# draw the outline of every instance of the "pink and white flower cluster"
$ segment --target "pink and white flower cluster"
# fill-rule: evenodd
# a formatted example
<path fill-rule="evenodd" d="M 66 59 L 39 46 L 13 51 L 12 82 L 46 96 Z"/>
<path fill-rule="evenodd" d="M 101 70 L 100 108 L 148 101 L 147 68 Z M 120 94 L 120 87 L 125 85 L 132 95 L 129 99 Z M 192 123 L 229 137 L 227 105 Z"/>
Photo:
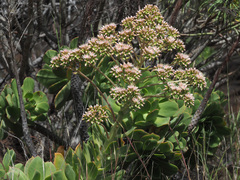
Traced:
<path fill-rule="evenodd" d="M 135 16 L 128 17 L 123 20 L 121 24 L 123 28 L 121 32 L 116 32 L 116 24 L 112 23 L 104 26 L 100 29 L 99 35 L 89 40 L 89 42 L 79 47 L 79 49 L 71 50 L 64 50 L 56 57 L 52 58 L 52 67 L 57 67 L 62 66 L 65 68 L 74 68 L 73 61 L 77 61 L 74 63 L 76 64 L 84 60 L 86 66 L 90 66 L 95 64 L 99 58 L 106 55 L 108 56 L 120 58 L 124 61 L 129 59 L 130 57 L 134 59 L 138 59 L 138 53 L 134 50 L 132 44 L 132 40 L 137 41 L 140 49 L 140 55 L 146 60 L 151 60 L 159 57 L 161 52 L 168 51 L 175 49 L 183 51 L 184 50 L 184 46 L 183 42 L 179 39 L 179 32 L 173 27 L 164 21 L 160 11 L 157 6 L 151 5 L 146 5 L 143 9 L 139 11 Z"/>
<path fill-rule="evenodd" d="M 154 67 L 153 70 L 154 71 L 156 72 L 158 77 L 162 80 L 164 81 L 168 80 L 172 78 L 174 74 L 174 70 L 172 66 L 165 64 L 156 64 L 158 65 Z"/>
<path fill-rule="evenodd" d="M 120 81 L 122 79 L 126 82 L 130 84 L 130 83 L 135 81 L 139 79 L 141 75 L 141 70 L 138 69 L 140 68 L 135 67 L 132 63 L 128 62 L 126 63 L 120 64 L 120 66 L 118 65 L 116 65 L 111 68 L 111 72 L 114 76 L 116 78 Z"/>
<path fill-rule="evenodd" d="M 113 87 L 110 92 L 112 96 L 120 105 L 127 104 L 132 108 L 140 108 L 144 103 L 144 99 L 140 94 L 140 92 L 136 85 L 146 67 L 144 63 L 151 61 L 150 64 L 156 61 L 159 63 L 154 67 L 150 68 L 163 83 L 168 82 L 164 90 L 169 92 L 170 96 L 175 99 L 183 99 L 187 105 L 192 105 L 194 101 L 193 95 L 189 92 L 193 89 L 187 87 L 193 86 L 202 89 L 206 86 L 206 81 L 204 75 L 198 70 L 194 68 L 189 68 L 191 62 L 190 57 L 186 54 L 184 54 L 185 48 L 183 41 L 179 38 L 180 34 L 178 30 L 167 23 L 163 18 L 157 6 L 153 5 L 147 5 L 141 10 L 139 10 L 135 16 L 128 17 L 122 20 L 121 24 L 122 28 L 118 33 L 116 30 L 116 24 L 112 23 L 101 28 L 98 36 L 90 39 L 86 44 L 79 46 L 79 48 L 72 50 L 66 49 L 61 51 L 57 56 L 52 58 L 52 67 L 58 67 L 71 68 L 75 70 L 79 63 L 83 62 L 85 66 L 97 66 L 101 59 L 106 56 L 111 57 L 116 64 L 116 65 L 111 68 L 111 74 L 118 80 L 123 87 Z M 173 50 L 178 52 L 170 65 L 162 63 L 161 55 L 173 51 Z"/>
<path fill-rule="evenodd" d="M 144 48 L 143 47 L 142 53 L 142 57 L 149 60 L 156 58 L 160 56 L 161 50 L 160 51 L 159 47 L 155 46 L 149 46 Z"/>
<path fill-rule="evenodd" d="M 110 24 L 103 26 L 100 30 L 99 34 L 104 36 L 108 36 L 115 35 L 116 31 L 115 33 L 116 26 L 117 27 L 115 23 L 110 23 Z"/>
<path fill-rule="evenodd" d="M 129 58 L 131 54 L 132 52 L 133 54 L 133 47 L 131 45 L 122 43 L 116 43 L 114 47 L 113 48 L 113 54 L 117 57 L 122 58 L 120 59 L 125 60 Z"/>
<path fill-rule="evenodd" d="M 101 124 L 103 122 L 107 121 L 109 117 L 107 113 L 106 108 L 100 105 L 96 104 L 95 106 L 89 106 L 87 110 L 83 115 L 82 118 L 83 120 L 88 122 L 92 124 L 97 123 L 97 124 Z"/>
<path fill-rule="evenodd" d="M 135 108 L 140 109 L 144 104 L 144 98 L 140 95 L 140 91 L 138 87 L 133 85 L 129 85 L 127 88 L 117 87 L 112 88 L 110 92 L 111 96 L 115 101 L 116 99 L 117 104 L 125 106 L 123 105 L 126 105 L 130 107 L 128 108 L 137 109 Z"/>
<path fill-rule="evenodd" d="M 186 70 L 185 74 L 185 78 L 188 79 L 188 83 L 192 85 L 193 86 L 200 88 L 201 90 L 206 87 L 207 83 L 206 84 L 206 79 L 202 72 L 198 70 L 195 68 L 190 68 Z"/>
<path fill-rule="evenodd" d="M 78 48 L 76 49 L 72 49 L 74 50 L 68 49 L 61 50 L 59 54 L 51 59 L 51 66 L 54 67 L 58 67 L 56 68 L 61 67 L 65 68 L 74 67 L 76 65 L 76 61 L 80 58 L 81 54 L 80 50 Z"/>
<path fill-rule="evenodd" d="M 174 65 L 180 65 L 180 66 L 185 68 L 186 67 L 191 63 L 191 59 L 190 58 L 187 54 L 181 53 L 177 53 L 175 57 L 173 62 L 171 63 Z"/>
<path fill-rule="evenodd" d="M 168 82 L 166 86 L 165 87 L 165 91 L 170 93 L 170 97 L 177 100 L 180 99 L 182 99 L 187 106 L 192 105 L 194 105 L 194 98 L 193 93 L 192 95 L 189 91 L 188 85 L 186 83 L 180 82 Z"/>

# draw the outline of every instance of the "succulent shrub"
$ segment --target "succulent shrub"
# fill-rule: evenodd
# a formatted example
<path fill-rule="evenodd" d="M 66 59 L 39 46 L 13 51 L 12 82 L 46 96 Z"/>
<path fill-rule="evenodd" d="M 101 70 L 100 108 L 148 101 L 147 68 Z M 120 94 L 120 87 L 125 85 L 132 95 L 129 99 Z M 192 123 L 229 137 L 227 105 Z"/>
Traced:
<path fill-rule="evenodd" d="M 12 78 L 11 84 L 6 84 L 2 91 L 0 95 L 0 111 L 1 129 L 4 129 L 8 131 L 10 130 L 20 137 L 22 136 L 22 129 L 21 122 L 19 98 L 18 96 L 16 80 Z M 47 119 L 47 115 L 49 107 L 48 100 L 48 99 L 45 93 L 41 91 L 38 91 L 34 92 L 35 81 L 32 78 L 28 77 L 29 78 L 25 78 L 23 84 L 21 88 L 23 92 L 23 100 L 27 116 L 28 122 L 30 123 L 36 121 L 43 121 Z M 5 132 L 1 130 L 1 134 L 0 137 L 4 139 L 4 135 L 3 132 Z"/>
<path fill-rule="evenodd" d="M 174 163 L 182 158 L 184 153 L 192 149 L 191 141 L 187 131 L 192 116 L 200 104 L 202 97 L 208 85 L 203 74 L 194 67 L 189 56 L 185 53 L 185 47 L 178 30 L 168 24 L 163 18 L 157 6 L 147 4 L 143 9 L 137 12 L 135 16 L 128 17 L 122 20 L 120 31 L 116 32 L 116 24 L 112 23 L 101 28 L 97 37 L 93 37 L 85 44 L 73 49 L 65 48 L 58 53 L 54 52 L 55 56 L 51 55 L 45 68 L 49 71 L 57 73 L 59 69 L 63 69 L 67 72 L 74 72 L 79 74 L 81 78 L 88 81 L 88 85 L 85 91 L 86 98 L 84 103 L 88 103 L 88 108 L 82 118 L 90 124 L 90 140 L 78 149 L 84 154 L 78 160 L 81 168 L 86 167 L 86 163 L 91 163 L 97 170 L 97 177 L 104 177 L 122 174 L 127 178 L 139 176 L 143 177 L 151 175 L 154 180 L 166 175 L 171 175 L 177 172 L 178 168 Z M 195 136 L 203 136 L 203 132 L 207 131 L 211 149 L 215 149 L 224 135 L 228 134 L 228 130 L 225 126 L 223 116 L 223 99 L 221 93 L 213 92 L 207 108 L 194 132 Z M 57 79 L 49 83 L 47 76 L 43 83 L 49 88 L 58 86 L 67 87 L 65 79 L 63 83 Z M 41 76 L 45 74 L 40 71 L 37 76 L 43 82 Z M 60 104 L 68 99 L 64 98 Z M 207 126 L 210 122 L 211 128 Z"/>
<path fill-rule="evenodd" d="M 192 158 L 196 143 L 201 146 L 208 145 L 207 154 L 212 156 L 224 136 L 229 134 L 229 129 L 225 126 L 223 106 L 226 102 L 221 92 L 213 92 L 199 123 L 193 132 L 193 136 L 189 136 L 187 129 L 193 115 L 197 109 L 209 85 L 203 74 L 192 65 L 190 57 L 185 53 L 185 47 L 178 30 L 168 24 L 163 18 L 157 6 L 147 5 L 135 15 L 124 19 L 121 23 L 120 31 L 116 31 L 117 24 L 112 23 L 101 28 L 97 37 L 93 37 L 87 43 L 77 47 L 78 38 L 71 41 L 70 48 L 63 46 L 59 52 L 50 50 L 44 56 L 45 65 L 37 75 L 38 81 L 49 89 L 49 93 L 56 94 L 55 101 L 56 109 L 60 109 L 71 98 L 70 85 L 71 72 L 78 73 L 84 79 L 88 81 L 88 85 L 85 90 L 84 102 L 88 107 L 82 118 L 90 124 L 89 131 L 90 137 L 88 141 L 82 145 L 77 146 L 75 150 L 69 148 L 64 158 L 62 153 L 55 153 L 54 162 L 45 162 L 39 157 L 29 159 L 25 166 L 21 164 L 14 164 L 15 153 L 9 149 L 0 165 L 0 177 L 5 179 L 10 178 L 17 179 L 127 179 L 151 177 L 151 179 L 160 179 L 166 176 L 170 176 L 178 171 L 179 161 L 183 158 Z M 5 86 L 0 96 L 0 138 L 4 137 L 2 129 L 11 130 L 21 135 L 20 127 L 20 111 L 16 85 L 16 81 L 12 80 L 11 84 Z M 26 78 L 22 87 L 24 100 L 29 122 L 47 119 L 48 99 L 42 91 L 34 92 L 34 79 Z"/>

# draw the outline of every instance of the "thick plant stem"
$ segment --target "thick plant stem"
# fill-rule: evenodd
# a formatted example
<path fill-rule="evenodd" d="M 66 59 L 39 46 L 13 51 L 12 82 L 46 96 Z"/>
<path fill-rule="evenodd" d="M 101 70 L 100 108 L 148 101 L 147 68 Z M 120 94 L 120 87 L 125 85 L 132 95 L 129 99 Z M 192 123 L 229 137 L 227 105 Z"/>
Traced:
<path fill-rule="evenodd" d="M 18 94 L 20 103 L 20 107 L 22 123 L 22 128 L 25 140 L 26 140 L 26 143 L 29 148 L 31 155 L 35 157 L 36 156 L 37 156 L 36 150 L 35 150 L 33 142 L 31 138 L 31 134 L 30 134 L 28 126 L 27 121 L 26 113 L 23 101 L 22 91 L 21 88 L 19 78 L 17 71 L 16 64 L 14 63 L 15 65 L 13 65 L 14 68 L 16 73 L 15 74 L 17 85 Z"/>
<path fill-rule="evenodd" d="M 71 82 L 71 90 L 73 98 L 74 108 L 75 115 L 77 120 L 77 124 L 75 130 L 74 128 L 73 134 L 71 138 L 71 142 L 70 143 L 71 147 L 75 148 L 79 142 L 80 142 L 82 146 L 82 143 L 87 141 L 89 137 L 87 130 L 88 129 L 88 125 L 86 121 L 82 121 L 82 116 L 84 112 L 84 108 L 82 100 L 82 87 L 81 87 L 83 83 L 80 78 L 79 75 L 74 72 L 72 73 Z M 80 129 L 80 133 L 78 133 L 79 131 Z"/>
<path fill-rule="evenodd" d="M 19 76 L 18 74 L 17 67 L 13 53 L 12 51 L 12 65 L 13 71 L 15 75 L 17 86 L 18 93 L 20 106 L 20 111 L 22 123 L 22 128 L 24 137 L 27 145 L 29 149 L 32 156 L 37 156 L 36 150 L 35 150 L 33 142 L 31 138 L 31 137 L 28 126 L 27 121 L 26 113 L 24 105 L 22 92 L 20 84 Z"/>

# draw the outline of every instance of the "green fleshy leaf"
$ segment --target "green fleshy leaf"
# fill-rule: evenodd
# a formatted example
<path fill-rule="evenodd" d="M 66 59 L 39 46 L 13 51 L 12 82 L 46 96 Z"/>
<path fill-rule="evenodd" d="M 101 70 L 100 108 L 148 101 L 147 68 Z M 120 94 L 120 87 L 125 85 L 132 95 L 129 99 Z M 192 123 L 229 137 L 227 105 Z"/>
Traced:
<path fill-rule="evenodd" d="M 6 172 L 8 172 L 9 168 L 9 166 L 14 166 L 14 162 L 16 158 L 16 155 L 14 151 L 12 150 L 7 149 L 7 151 L 4 156 L 2 162 L 3 165 Z"/>
<path fill-rule="evenodd" d="M 164 174 L 169 176 L 174 174 L 178 172 L 178 167 L 175 165 L 168 162 L 161 160 L 163 161 L 159 162 L 159 166 L 161 167 L 162 173 L 164 173 Z"/>
<path fill-rule="evenodd" d="M 45 93 L 41 91 L 37 91 L 33 93 L 33 97 L 32 98 L 36 103 L 37 104 L 43 102 L 48 102 L 48 99 Z"/>
<path fill-rule="evenodd" d="M 5 170 L 2 164 L 0 162 L 0 178 L 3 179 L 3 177 L 4 177 L 6 172 L 5 171 Z"/>
<path fill-rule="evenodd" d="M 38 81 L 46 87 L 48 88 L 49 87 L 53 84 L 63 79 L 55 75 L 51 69 L 42 69 L 37 73 L 36 77 Z"/>
<path fill-rule="evenodd" d="M 110 153 L 110 152 L 115 150 L 113 149 L 117 149 L 117 144 L 119 144 L 115 141 L 112 141 L 106 145 L 105 153 Z"/>
<path fill-rule="evenodd" d="M 18 108 L 19 106 L 19 99 L 17 86 L 16 79 L 12 79 L 11 84 L 11 88 L 13 92 L 14 95 L 15 93 L 15 97 L 18 99 L 16 100 L 18 103 Z"/>
<path fill-rule="evenodd" d="M 159 109 L 160 107 L 159 114 L 161 116 L 167 117 L 171 117 L 173 116 L 177 113 L 179 109 L 178 104 L 174 101 L 165 101 L 167 102 L 159 103 Z"/>
<path fill-rule="evenodd" d="M 144 135 L 148 135 L 148 133 L 142 129 L 136 129 L 128 136 L 134 139 L 135 140 L 140 141 L 141 139 Z"/>
<path fill-rule="evenodd" d="M 13 91 L 11 87 L 9 86 L 11 85 L 6 85 L 4 89 L 5 90 L 3 90 L 5 95 L 4 96 L 10 95 L 13 94 Z"/>
<path fill-rule="evenodd" d="M 96 178 L 98 174 L 98 170 L 96 166 L 93 162 L 89 162 L 87 165 L 87 171 L 89 179 L 93 179 L 92 180 L 96 179 Z"/>
<path fill-rule="evenodd" d="M 3 120 L 0 120 L 0 140 L 2 140 L 6 138 L 6 134 L 4 128 L 5 128 L 5 124 Z"/>
<path fill-rule="evenodd" d="M 142 136 L 141 141 L 143 141 L 143 142 L 150 139 L 154 139 L 158 141 L 160 138 L 160 136 L 156 134 L 152 133 L 150 134 L 149 134 Z"/>
<path fill-rule="evenodd" d="M 134 148 L 138 150 L 139 151 L 141 151 L 143 148 L 143 142 L 141 141 L 133 141 L 133 144 Z M 131 152 L 135 152 L 131 146 L 129 148 L 129 144 L 128 147 L 130 151 Z"/>
<path fill-rule="evenodd" d="M 54 102 L 56 109 L 59 109 L 64 106 L 65 102 L 68 100 L 71 90 L 70 92 L 71 86 L 71 81 L 69 81 L 58 93 L 55 98 Z"/>
<path fill-rule="evenodd" d="M 115 100 L 113 100 L 110 96 L 106 96 L 106 93 L 104 93 L 104 95 L 107 99 L 107 100 L 111 106 L 111 107 L 115 113 L 118 113 L 120 111 L 121 107 L 116 104 Z M 108 106 L 104 99 L 102 97 L 102 105 L 108 107 Z"/>
<path fill-rule="evenodd" d="M 34 121 L 45 121 L 47 118 L 46 119 L 47 113 L 43 113 L 45 114 L 33 115 L 31 115 L 31 120 Z"/>
<path fill-rule="evenodd" d="M 140 107 L 142 108 L 136 111 L 140 113 L 142 114 L 145 114 L 146 113 L 150 110 L 151 106 L 151 103 L 149 101 L 145 101 L 145 105 L 144 103 L 143 107 Z"/>
<path fill-rule="evenodd" d="M 72 74 L 72 71 L 71 70 L 67 70 L 61 67 L 57 68 L 52 69 L 52 72 L 58 77 L 62 79 L 66 79 L 70 80 L 71 78 L 71 76 L 69 76 L 69 73 Z"/>
<path fill-rule="evenodd" d="M 171 147 L 170 143 L 166 142 L 163 142 L 159 144 L 158 149 L 160 152 L 160 153 L 164 153 L 169 152 L 171 151 Z"/>
<path fill-rule="evenodd" d="M 218 116 L 214 116 L 210 118 L 210 121 L 212 121 L 214 126 L 226 126 L 226 123 L 224 119 L 222 118 L 224 117 Z"/>
<path fill-rule="evenodd" d="M 11 120 L 13 122 L 17 122 L 19 120 L 20 116 L 20 109 L 16 107 L 13 107 L 9 106 L 5 109 L 7 117 L 7 118 Z"/>
<path fill-rule="evenodd" d="M 86 145 L 85 143 L 83 147 L 83 151 L 82 151 L 84 156 L 86 160 L 86 164 L 87 163 L 91 162 L 91 154 L 89 150 L 89 146 L 86 142 Z"/>
<path fill-rule="evenodd" d="M 184 104 L 182 107 L 178 109 L 178 111 L 172 116 L 177 117 L 184 113 L 186 109 L 186 106 Z"/>
<path fill-rule="evenodd" d="M 72 167 L 68 164 L 67 163 L 65 170 L 65 174 L 68 180 L 75 180 L 76 176 L 76 175 Z"/>
<path fill-rule="evenodd" d="M 70 49 L 74 49 L 78 47 L 78 43 L 79 37 L 75 37 L 77 38 L 72 39 L 70 43 Z"/>
<path fill-rule="evenodd" d="M 59 171 L 56 171 L 52 174 L 45 178 L 45 180 L 68 180 L 64 173 L 65 172 L 61 170 L 57 170 Z"/>
<path fill-rule="evenodd" d="M 63 87 L 64 86 L 68 83 L 69 80 L 67 79 L 63 79 L 55 83 L 50 86 L 49 85 L 48 91 L 50 94 L 54 94 L 60 91 Z"/>
<path fill-rule="evenodd" d="M 166 156 L 163 154 L 154 154 L 155 157 L 162 159 L 166 159 Z"/>
<path fill-rule="evenodd" d="M 210 148 L 215 148 L 219 146 L 221 141 L 220 137 L 216 135 L 212 135 L 210 138 L 209 145 Z"/>
<path fill-rule="evenodd" d="M 64 158 L 62 154 L 60 153 L 55 153 L 54 164 L 56 168 L 56 170 L 64 170 L 66 165 L 65 159 Z"/>
<path fill-rule="evenodd" d="M 35 172 L 34 170 L 34 174 L 32 178 L 30 179 L 35 180 L 41 180 L 42 178 L 40 172 L 36 170 Z"/>
<path fill-rule="evenodd" d="M 204 112 L 201 117 L 212 116 L 216 115 L 220 116 L 224 116 L 224 113 L 223 108 L 219 102 L 214 102 L 212 103 L 207 105 L 207 106 Z"/>
<path fill-rule="evenodd" d="M 24 97 L 27 93 L 33 93 L 34 89 L 34 85 L 35 83 L 33 79 L 29 77 L 27 77 L 28 78 L 25 78 L 22 86 L 23 94 Z"/>
<path fill-rule="evenodd" d="M 33 179 L 34 176 L 39 177 L 38 173 L 39 175 L 40 173 L 40 179 L 44 178 L 43 177 L 43 171 L 44 167 L 43 166 L 44 164 L 42 159 L 38 156 L 37 157 L 33 157 L 27 161 L 26 166 L 25 164 L 24 173 L 30 178 L 28 179 Z"/>
<path fill-rule="evenodd" d="M 152 150 L 156 148 L 158 144 L 158 141 L 154 139 L 149 139 L 145 141 L 144 140 L 143 149 L 144 150 Z"/>
<path fill-rule="evenodd" d="M 49 109 L 49 104 L 46 102 L 40 102 L 39 104 L 38 102 L 35 108 L 35 110 L 38 114 L 47 113 Z"/>
<path fill-rule="evenodd" d="M 33 96 L 33 92 L 29 92 L 24 95 L 24 96 L 27 100 L 27 103 L 30 98 L 31 100 Z"/>
<path fill-rule="evenodd" d="M 56 169 L 53 163 L 51 162 L 45 162 L 44 165 L 45 169 L 45 173 L 44 177 L 48 177 L 49 176 L 55 172 L 56 172 Z"/>
<path fill-rule="evenodd" d="M 174 154 L 173 158 L 170 160 L 175 161 L 179 160 L 183 157 L 182 156 L 181 152 L 177 151 L 175 151 Z"/>
<path fill-rule="evenodd" d="M 6 97 L 7 102 L 10 107 L 13 107 L 12 96 L 12 94 L 8 94 Z"/>
<path fill-rule="evenodd" d="M 127 154 L 126 157 L 126 162 L 132 162 L 137 159 L 138 159 L 138 157 L 135 152 L 133 153 Z"/>
<path fill-rule="evenodd" d="M 18 163 L 14 165 L 14 167 L 19 169 L 24 172 L 24 165 L 20 163 Z"/>
<path fill-rule="evenodd" d="M 163 126 L 168 125 L 170 121 L 170 117 L 157 117 L 153 122 L 153 123 L 156 127 L 160 127 Z"/>
<path fill-rule="evenodd" d="M 68 163 L 73 166 L 73 154 L 74 152 L 72 148 L 69 148 L 66 153 L 66 155 L 65 159 L 66 163 Z"/>
<path fill-rule="evenodd" d="M 44 54 L 43 59 L 43 60 L 46 64 L 50 64 L 51 59 L 56 56 L 57 56 L 58 52 L 53 50 L 49 50 Z"/>
<path fill-rule="evenodd" d="M 23 172 L 19 169 L 14 167 L 10 167 L 10 169 L 7 174 L 7 178 L 8 177 L 13 177 L 13 179 L 11 178 L 11 180 L 26 180 L 30 179 L 23 173 L 25 172 Z"/>
<path fill-rule="evenodd" d="M 0 96 L 0 107 L 5 108 L 6 104 L 6 102 L 5 98 L 1 95 Z"/>
<path fill-rule="evenodd" d="M 18 96 L 17 96 L 14 94 L 12 94 L 12 99 L 13 107 L 20 108 L 20 106 Z"/>
<path fill-rule="evenodd" d="M 231 131 L 231 129 L 227 127 L 223 127 L 219 126 L 216 128 L 216 131 L 221 135 L 226 136 L 230 135 Z"/>
<path fill-rule="evenodd" d="M 158 112 L 158 109 L 156 109 L 148 113 L 148 116 L 147 114 L 146 120 L 147 122 L 151 122 L 155 121 L 156 117 L 157 118 L 159 110 Z"/>
<path fill-rule="evenodd" d="M 145 119 L 143 115 L 144 114 L 138 113 L 133 116 L 135 116 L 134 119 L 135 122 L 141 121 L 145 121 Z"/>
<path fill-rule="evenodd" d="M 151 101 L 151 106 L 149 111 L 153 111 L 154 110 L 159 109 L 159 99 L 154 100 L 152 103 Z"/>

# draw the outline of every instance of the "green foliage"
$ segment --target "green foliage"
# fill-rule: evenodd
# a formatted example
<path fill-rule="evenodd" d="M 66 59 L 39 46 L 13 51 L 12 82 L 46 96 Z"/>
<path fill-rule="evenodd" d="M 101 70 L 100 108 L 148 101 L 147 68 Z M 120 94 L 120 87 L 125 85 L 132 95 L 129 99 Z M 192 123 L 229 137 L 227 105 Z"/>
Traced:
<path fill-rule="evenodd" d="M 129 177 L 146 176 L 151 172 L 153 179 L 174 174 L 178 171 L 177 163 L 185 153 L 186 158 L 191 156 L 187 153 L 192 150 L 192 138 L 188 136 L 188 126 L 194 113 L 200 104 L 205 93 L 202 89 L 206 86 L 205 79 L 201 72 L 193 68 L 188 55 L 178 52 L 171 64 L 160 64 L 164 61 L 159 57 L 160 52 L 166 53 L 171 51 L 184 52 L 184 46 L 179 37 L 178 31 L 166 23 L 156 7 L 149 5 L 132 17 L 127 18 L 122 21 L 123 30 L 119 33 L 115 32 L 116 24 L 111 24 L 103 27 L 100 31 L 98 38 L 91 39 L 88 43 L 76 48 L 77 42 L 75 38 L 70 44 L 70 48 L 75 50 L 65 49 L 57 53 L 51 50 L 46 53 L 47 64 L 37 75 L 38 81 L 48 88 L 50 93 L 56 93 L 55 105 L 59 110 L 70 97 L 69 72 L 76 71 L 84 79 L 88 79 L 89 83 L 84 93 L 88 99 L 89 109 L 82 118 L 92 124 L 89 130 L 90 138 L 88 142 L 75 150 L 75 154 L 70 149 L 66 156 L 66 162 L 72 166 L 77 178 L 80 170 L 82 178 L 92 177 L 100 179 L 114 176 L 125 175 Z M 195 129 L 194 136 L 201 137 L 195 141 L 203 145 L 202 138 L 207 136 L 209 144 L 208 153 L 211 154 L 218 146 L 223 136 L 228 135 L 229 131 L 223 119 L 224 97 L 218 92 L 213 92 L 206 109 L 198 125 Z M 57 170 L 67 168 L 62 156 L 58 153 L 55 163 Z M 134 50 L 132 40 L 134 36 L 139 46 L 139 52 Z M 154 59 L 158 64 L 152 68 L 145 66 Z M 101 112 L 108 112 L 108 122 L 104 113 L 99 113 L 102 106 Z M 130 173 L 124 173 L 131 167 Z M 147 27 L 148 34 L 142 27 Z M 57 73 L 63 70 L 63 73 Z M 51 56 L 52 60 L 48 60 Z"/>
<path fill-rule="evenodd" d="M 36 180 L 34 179 L 43 180 L 53 179 L 60 180 L 58 179 L 68 180 L 89 179 L 93 180 L 102 179 L 112 179 L 113 175 L 107 173 L 111 168 L 113 157 L 108 157 L 108 154 L 104 153 L 99 149 L 97 149 L 98 145 L 91 143 L 84 144 L 83 149 L 79 144 L 74 151 L 70 147 L 66 153 L 65 159 L 61 153 L 55 153 L 54 163 L 48 162 L 44 162 L 39 156 L 33 157 L 27 161 L 25 165 L 19 164 L 14 165 L 15 155 L 13 150 L 8 151 L 4 156 L 3 162 L 0 166 L 0 178 L 22 179 L 25 180 Z M 118 180 L 123 179 L 124 171 L 120 170 L 114 175 Z"/>
<path fill-rule="evenodd" d="M 21 131 L 21 126 L 19 123 L 20 119 L 20 107 L 18 94 L 16 81 L 17 80 L 13 79 L 10 84 L 5 85 L 5 86 L 0 95 L 0 106 L 1 128 L 1 136 L 3 139 L 3 132 L 2 127 L 3 129 L 7 129 L 9 128 L 18 135 L 20 136 L 22 132 Z M 42 91 L 38 91 L 34 92 L 34 85 L 35 83 L 33 79 L 28 77 L 24 81 L 22 87 L 23 96 L 23 100 L 28 120 L 31 121 L 43 121 L 47 119 L 47 113 L 49 108 L 47 96 Z"/>
<path fill-rule="evenodd" d="M 71 76 L 71 72 L 68 71 L 61 68 L 60 68 L 53 70 L 52 69 L 49 65 L 45 64 L 43 68 L 38 72 L 37 77 L 38 82 L 42 84 L 49 89 L 49 93 L 52 94 L 57 94 L 57 96 L 55 98 L 55 105 L 57 109 L 59 109 L 63 106 L 66 101 L 70 99 L 70 86 L 71 82 L 70 80 Z"/>

